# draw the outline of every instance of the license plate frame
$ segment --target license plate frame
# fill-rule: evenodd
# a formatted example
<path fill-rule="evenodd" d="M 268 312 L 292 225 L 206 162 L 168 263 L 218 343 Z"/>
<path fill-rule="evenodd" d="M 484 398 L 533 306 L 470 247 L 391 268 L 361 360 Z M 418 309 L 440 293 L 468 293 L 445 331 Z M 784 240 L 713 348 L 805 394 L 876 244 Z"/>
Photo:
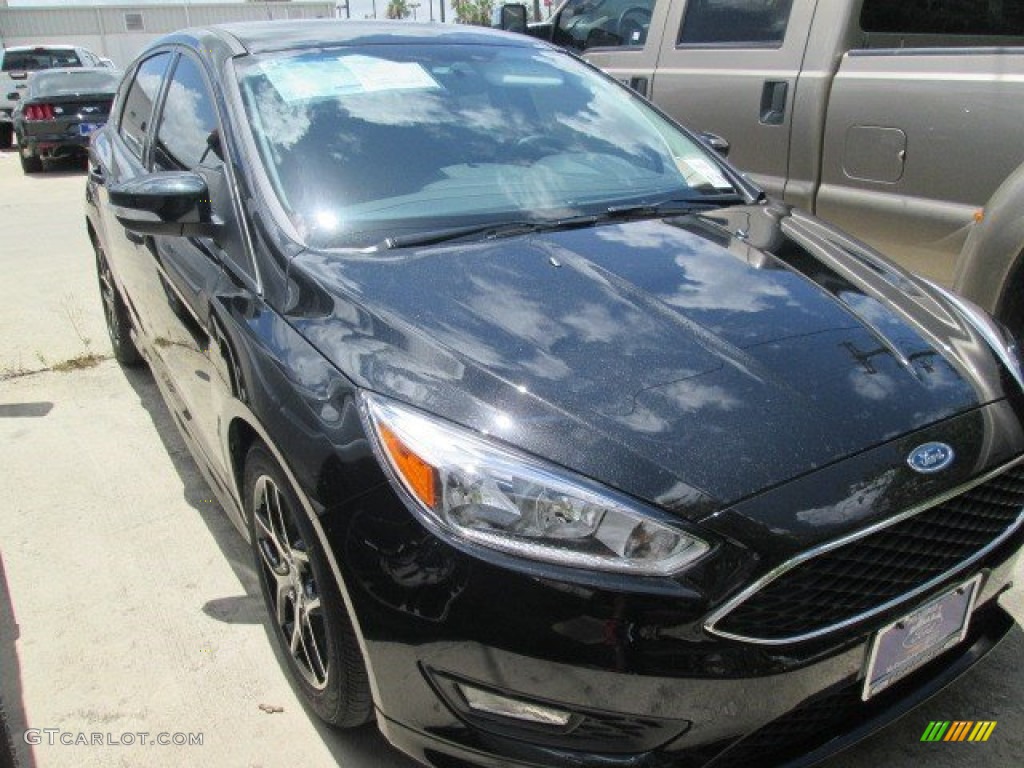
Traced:
<path fill-rule="evenodd" d="M 874 638 L 867 663 L 861 698 L 865 702 L 921 667 L 942 653 L 963 641 L 967 634 L 982 577 L 980 573 L 878 630 Z"/>

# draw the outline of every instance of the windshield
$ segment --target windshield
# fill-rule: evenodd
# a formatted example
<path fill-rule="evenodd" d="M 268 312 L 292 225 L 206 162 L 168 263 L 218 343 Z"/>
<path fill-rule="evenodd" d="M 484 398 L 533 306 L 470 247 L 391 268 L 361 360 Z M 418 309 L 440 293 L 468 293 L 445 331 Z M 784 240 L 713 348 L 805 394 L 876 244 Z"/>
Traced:
<path fill-rule="evenodd" d="M 39 97 L 81 94 L 114 94 L 120 79 L 120 73 L 110 70 L 103 71 L 87 70 L 66 72 L 41 72 L 32 79 L 30 90 L 32 97 Z"/>
<path fill-rule="evenodd" d="M 82 66 L 77 53 L 71 49 L 52 49 L 39 48 L 27 51 L 6 51 L 3 55 L 2 71 L 13 71 L 26 70 L 30 71 L 41 70 L 59 67 L 69 67 Z"/>
<path fill-rule="evenodd" d="M 702 147 L 641 101 L 564 53 L 529 48 L 470 45 L 352 47 L 252 57 L 240 63 L 238 74 L 247 116 L 266 171 L 283 206 L 306 241 L 318 246 L 366 246 L 388 237 L 488 222 L 541 221 L 606 211 L 609 207 L 649 201 L 714 197 L 735 192 L 720 164 Z"/>

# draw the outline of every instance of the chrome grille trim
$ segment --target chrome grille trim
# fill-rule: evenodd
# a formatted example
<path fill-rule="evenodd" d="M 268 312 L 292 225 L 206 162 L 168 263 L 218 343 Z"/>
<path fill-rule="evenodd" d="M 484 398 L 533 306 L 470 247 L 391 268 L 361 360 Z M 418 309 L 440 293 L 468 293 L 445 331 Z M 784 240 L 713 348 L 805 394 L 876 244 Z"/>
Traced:
<path fill-rule="evenodd" d="M 807 561 L 902 522 L 959 496 L 1024 462 L 1023 455 L 966 483 L 892 517 L 806 551 L 771 570 L 711 614 L 704 623 L 705 631 L 724 639 L 769 646 L 787 645 L 818 638 L 856 624 L 927 592 L 954 574 L 980 560 L 1020 529 L 1024 521 L 1024 508 L 1006 530 L 970 557 L 918 587 L 882 604 L 844 620 L 813 631 L 787 637 L 766 639 L 736 634 L 717 629 L 715 625 L 760 590 L 786 573 Z"/>

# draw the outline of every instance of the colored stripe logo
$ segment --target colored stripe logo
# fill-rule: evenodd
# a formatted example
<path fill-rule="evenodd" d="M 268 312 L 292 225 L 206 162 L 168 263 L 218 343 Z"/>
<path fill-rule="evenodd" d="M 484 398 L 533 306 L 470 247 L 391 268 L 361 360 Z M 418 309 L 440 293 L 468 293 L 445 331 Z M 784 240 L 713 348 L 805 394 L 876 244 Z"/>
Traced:
<path fill-rule="evenodd" d="M 997 725 L 997 721 L 931 721 L 926 728 L 920 739 L 923 742 L 936 742 L 940 741 L 953 742 L 983 742 L 988 740 Z"/>

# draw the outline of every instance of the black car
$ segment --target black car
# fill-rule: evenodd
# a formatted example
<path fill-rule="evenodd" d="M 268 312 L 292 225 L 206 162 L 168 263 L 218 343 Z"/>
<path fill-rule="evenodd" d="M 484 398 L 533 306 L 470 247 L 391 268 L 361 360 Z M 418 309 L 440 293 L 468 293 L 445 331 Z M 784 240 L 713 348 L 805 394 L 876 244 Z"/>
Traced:
<path fill-rule="evenodd" d="M 85 158 L 91 134 L 105 123 L 109 115 L 114 94 L 122 76 L 120 72 L 106 67 L 86 68 L 81 67 L 40 71 L 32 78 L 27 91 L 17 104 L 12 115 L 15 139 L 23 172 L 29 174 L 43 171 L 43 161 L 64 159 Z"/>
<path fill-rule="evenodd" d="M 816 761 L 882 726 L 949 683 L 993 647 L 1014 625 L 996 599 L 1008 588 L 1022 538 L 1024 430 L 1021 368 L 1013 341 L 983 313 L 814 218 L 764 196 L 703 144 L 628 89 L 565 52 L 530 38 L 464 27 L 322 21 L 232 25 L 172 34 L 152 44 L 129 69 L 110 120 L 91 142 L 86 213 L 112 345 L 121 363 L 148 362 L 182 433 L 228 515 L 251 542 L 271 623 L 298 687 L 316 714 L 337 727 L 375 721 L 393 744 L 431 765 L 722 766 Z"/>

